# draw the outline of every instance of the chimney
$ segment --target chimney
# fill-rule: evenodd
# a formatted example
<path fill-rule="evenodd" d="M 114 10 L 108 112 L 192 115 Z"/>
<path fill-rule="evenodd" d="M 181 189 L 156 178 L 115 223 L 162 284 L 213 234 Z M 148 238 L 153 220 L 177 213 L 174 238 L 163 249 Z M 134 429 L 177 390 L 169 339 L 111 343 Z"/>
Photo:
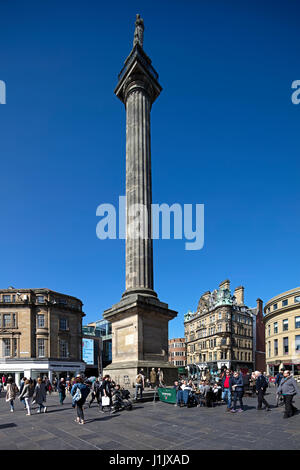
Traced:
<path fill-rule="evenodd" d="M 230 279 L 229 281 L 228 279 L 224 281 L 219 284 L 219 288 L 225 289 L 229 289 L 230 291 Z"/>
<path fill-rule="evenodd" d="M 236 299 L 237 305 L 244 305 L 244 287 L 242 286 L 238 286 L 240 287 L 235 288 L 234 293 L 234 295 Z"/>
<path fill-rule="evenodd" d="M 257 300 L 257 317 L 261 317 L 259 318 L 263 319 L 263 302 L 259 297 Z"/>

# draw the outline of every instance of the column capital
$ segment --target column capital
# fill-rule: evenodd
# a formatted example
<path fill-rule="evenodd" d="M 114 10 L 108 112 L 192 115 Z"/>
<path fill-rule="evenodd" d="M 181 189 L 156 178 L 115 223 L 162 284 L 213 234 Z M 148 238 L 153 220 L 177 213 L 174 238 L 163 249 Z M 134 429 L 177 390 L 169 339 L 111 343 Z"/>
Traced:
<path fill-rule="evenodd" d="M 118 76 L 118 84 L 114 91 L 117 97 L 125 104 L 128 95 L 132 90 L 132 86 L 136 89 L 140 88 L 142 90 L 147 93 L 151 101 L 151 105 L 155 101 L 161 92 L 162 88 L 158 81 L 158 75 L 157 73 L 151 64 L 151 59 L 146 54 L 140 45 L 137 43 L 124 63 L 124 66 Z"/>
<path fill-rule="evenodd" d="M 155 91 L 149 79 L 141 74 L 131 74 L 125 81 L 123 85 L 122 91 L 123 101 L 125 105 L 129 96 L 132 92 L 139 91 L 145 95 L 149 100 L 151 105 L 155 99 Z"/>

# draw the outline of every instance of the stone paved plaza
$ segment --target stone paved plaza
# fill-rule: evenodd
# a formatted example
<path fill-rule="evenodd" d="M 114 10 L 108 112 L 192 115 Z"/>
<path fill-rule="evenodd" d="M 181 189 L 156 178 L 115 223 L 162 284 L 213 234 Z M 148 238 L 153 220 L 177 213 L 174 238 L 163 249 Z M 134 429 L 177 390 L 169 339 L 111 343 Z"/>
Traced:
<path fill-rule="evenodd" d="M 17 398 L 14 414 L 10 412 L 9 405 L 5 400 L 5 395 L 1 392 L 0 405 L 0 450 L 7 450 L 154 450 L 187 450 L 192 449 L 223 450 L 227 449 L 274 450 L 296 450 L 300 448 L 300 413 L 289 419 L 283 419 L 283 407 L 274 408 L 275 395 L 273 386 L 266 397 L 272 407 L 272 412 L 256 411 L 256 398 L 245 398 L 246 411 L 242 413 L 226 413 L 224 405 L 213 408 L 181 408 L 162 402 L 154 402 L 137 403 L 132 411 L 125 411 L 111 415 L 99 413 L 97 403 L 93 403 L 91 409 L 85 408 L 86 424 L 81 426 L 74 422 L 75 412 L 71 405 L 70 395 L 66 399 L 64 406 L 59 406 L 57 393 L 47 397 L 48 413 L 37 414 L 35 409 L 32 416 L 27 416 Z M 296 405 L 300 410 L 300 398 L 296 398 Z"/>

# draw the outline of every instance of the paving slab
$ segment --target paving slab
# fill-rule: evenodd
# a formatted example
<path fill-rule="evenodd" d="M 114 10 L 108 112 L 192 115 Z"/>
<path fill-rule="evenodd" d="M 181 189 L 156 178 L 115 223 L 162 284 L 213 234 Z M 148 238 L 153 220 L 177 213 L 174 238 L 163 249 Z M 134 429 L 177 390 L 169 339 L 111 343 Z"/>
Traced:
<path fill-rule="evenodd" d="M 226 450 L 244 449 L 251 450 L 298 450 L 300 446 L 300 413 L 289 419 L 283 419 L 284 407 L 275 407 L 275 388 L 271 387 L 268 400 L 272 406 L 272 412 L 256 411 L 257 398 L 245 397 L 246 412 L 240 413 L 227 413 L 224 405 L 208 408 L 182 408 L 158 401 L 138 402 L 131 412 L 125 411 L 114 414 L 100 413 L 97 404 L 84 408 L 86 424 L 81 426 L 75 423 L 76 412 L 71 405 L 71 397 L 67 396 L 65 404 L 61 407 L 57 393 L 47 397 L 47 413 L 38 414 L 35 407 L 31 416 L 26 416 L 26 412 L 17 398 L 15 405 L 15 412 L 11 413 L 3 392 L 0 396 L 0 450 L 7 450 L 133 450 Z M 296 406 L 300 409 L 300 397 L 295 397 Z"/>

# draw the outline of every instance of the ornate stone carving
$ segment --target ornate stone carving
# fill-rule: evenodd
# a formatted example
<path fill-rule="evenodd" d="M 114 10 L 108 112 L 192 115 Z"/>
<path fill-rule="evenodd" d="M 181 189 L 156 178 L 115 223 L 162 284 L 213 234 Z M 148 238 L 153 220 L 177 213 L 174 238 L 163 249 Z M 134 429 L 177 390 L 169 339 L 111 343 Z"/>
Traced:
<path fill-rule="evenodd" d="M 232 298 L 231 294 L 230 289 L 225 288 L 220 288 L 218 291 L 217 296 L 217 300 L 215 306 L 224 305 L 232 305 Z"/>
<path fill-rule="evenodd" d="M 185 314 L 184 315 L 184 322 L 186 322 L 190 320 L 194 315 L 193 312 L 189 311 Z"/>

